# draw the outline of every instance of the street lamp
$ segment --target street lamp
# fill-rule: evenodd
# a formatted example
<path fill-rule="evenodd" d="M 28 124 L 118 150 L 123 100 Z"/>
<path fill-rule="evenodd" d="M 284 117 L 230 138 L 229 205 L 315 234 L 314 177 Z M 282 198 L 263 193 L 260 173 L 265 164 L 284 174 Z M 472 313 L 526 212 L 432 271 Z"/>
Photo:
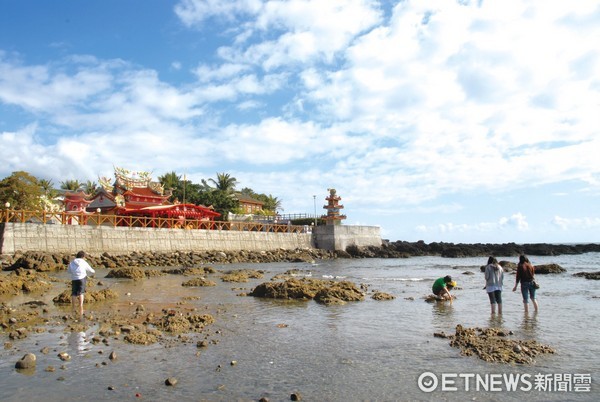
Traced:
<path fill-rule="evenodd" d="M 314 225 L 316 228 L 317 224 L 317 220 L 316 203 L 316 195 L 313 195 L 314 205 Z"/>

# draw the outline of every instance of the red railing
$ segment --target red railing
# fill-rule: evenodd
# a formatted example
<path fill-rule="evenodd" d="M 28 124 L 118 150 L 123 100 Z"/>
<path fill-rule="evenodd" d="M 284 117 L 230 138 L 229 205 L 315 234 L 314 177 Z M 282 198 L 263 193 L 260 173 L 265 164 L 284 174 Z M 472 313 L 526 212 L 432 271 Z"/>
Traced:
<path fill-rule="evenodd" d="M 208 230 L 260 231 L 282 233 L 302 233 L 307 231 L 306 226 L 276 224 L 240 221 L 212 221 L 175 217 L 164 218 L 160 217 L 129 216 L 119 215 L 109 215 L 98 213 L 76 213 L 3 209 L 0 212 L 0 222 L 6 222 L 41 224 L 84 225 L 97 226 L 101 225 L 105 226 L 139 228 L 165 228 L 169 229 Z"/>

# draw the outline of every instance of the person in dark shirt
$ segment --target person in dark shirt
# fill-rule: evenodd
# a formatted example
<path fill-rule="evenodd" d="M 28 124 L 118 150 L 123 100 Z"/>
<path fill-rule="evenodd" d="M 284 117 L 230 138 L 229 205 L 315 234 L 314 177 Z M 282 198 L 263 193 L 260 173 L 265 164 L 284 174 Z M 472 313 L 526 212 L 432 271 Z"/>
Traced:
<path fill-rule="evenodd" d="M 521 285 L 521 291 L 523 299 L 525 313 L 528 313 L 529 298 L 530 297 L 536 313 L 538 310 L 538 304 L 536 298 L 536 290 L 533 284 L 535 277 L 535 267 L 531 264 L 529 260 L 524 254 L 519 257 L 519 262 L 517 267 L 516 282 L 512 292 L 515 292 L 520 281 Z"/>

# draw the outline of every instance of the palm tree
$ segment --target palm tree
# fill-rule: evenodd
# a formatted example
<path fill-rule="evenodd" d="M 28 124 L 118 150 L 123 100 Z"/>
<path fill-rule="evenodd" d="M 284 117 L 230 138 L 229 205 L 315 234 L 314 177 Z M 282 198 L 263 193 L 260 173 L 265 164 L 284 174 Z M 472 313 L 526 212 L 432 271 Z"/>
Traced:
<path fill-rule="evenodd" d="M 85 191 L 88 195 L 92 195 L 95 194 L 98 187 L 97 183 L 93 181 L 89 180 L 83 185 L 84 192 Z"/>
<path fill-rule="evenodd" d="M 181 180 L 181 176 L 179 175 L 174 171 L 171 172 L 166 174 L 162 176 L 159 176 L 158 180 L 165 189 L 170 189 L 175 190 L 179 188 Z"/>
<path fill-rule="evenodd" d="M 209 179 L 209 181 L 214 185 L 216 189 L 222 191 L 226 193 L 232 193 L 235 189 L 237 183 L 237 179 L 233 177 L 227 173 L 217 173 L 217 180 Z M 206 181 L 203 180 L 203 184 L 207 185 Z"/>
<path fill-rule="evenodd" d="M 158 179 L 165 190 L 169 191 L 170 189 L 173 199 L 173 200 L 177 200 L 181 203 L 184 198 L 183 190 L 184 186 L 184 182 L 181 180 L 181 176 L 174 171 L 170 172 L 158 177 Z"/>
<path fill-rule="evenodd" d="M 48 198 L 54 198 L 56 195 L 56 190 L 54 189 L 54 185 L 52 181 L 53 180 L 41 179 L 39 180 L 38 181 L 39 185 L 42 189 L 44 195 Z"/>
<path fill-rule="evenodd" d="M 282 200 L 278 199 L 278 197 L 274 197 L 270 194 L 267 196 L 263 196 L 261 200 L 262 201 L 264 202 L 263 209 L 277 213 L 279 211 L 283 211 L 282 204 Z"/>
<path fill-rule="evenodd" d="M 77 180 L 68 180 L 61 182 L 61 186 L 60 188 L 64 190 L 75 191 L 79 190 L 82 186 L 82 184 Z"/>

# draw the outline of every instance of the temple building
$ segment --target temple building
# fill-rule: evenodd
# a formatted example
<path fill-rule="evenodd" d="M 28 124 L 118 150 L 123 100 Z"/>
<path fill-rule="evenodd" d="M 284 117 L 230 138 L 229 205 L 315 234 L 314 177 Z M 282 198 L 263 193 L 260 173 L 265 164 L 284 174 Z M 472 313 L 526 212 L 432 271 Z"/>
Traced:
<path fill-rule="evenodd" d="M 122 168 L 115 167 L 115 181 L 105 177 L 99 179 L 100 188 L 92 196 L 81 191 L 65 193 L 65 211 L 72 213 L 103 214 L 121 216 L 134 216 L 160 218 L 177 218 L 181 220 L 191 219 L 196 220 L 213 220 L 221 215 L 210 207 L 191 204 L 185 204 L 173 203 L 168 200 L 172 195 L 171 191 L 166 192 L 161 184 L 153 181 L 149 172 L 131 172 Z"/>

